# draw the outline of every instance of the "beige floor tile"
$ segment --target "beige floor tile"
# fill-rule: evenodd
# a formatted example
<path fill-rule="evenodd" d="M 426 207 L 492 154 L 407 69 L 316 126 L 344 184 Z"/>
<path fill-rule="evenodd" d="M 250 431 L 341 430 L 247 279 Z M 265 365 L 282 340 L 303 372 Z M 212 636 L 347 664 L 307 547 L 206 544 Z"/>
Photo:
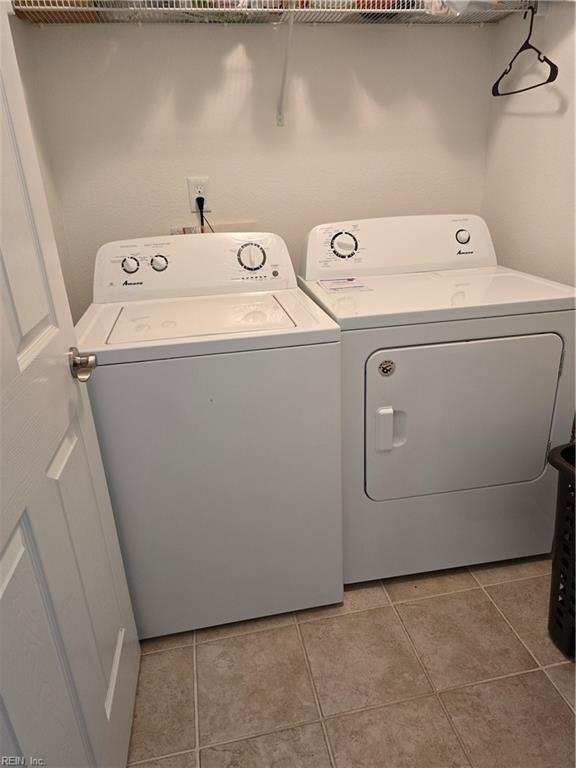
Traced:
<path fill-rule="evenodd" d="M 573 768 L 574 762 L 572 712 L 541 670 L 531 673 L 475 685 L 441 694 L 451 716 L 454 724 L 471 756 L 474 768 Z"/>
<path fill-rule="evenodd" d="M 267 617 L 222 625 L 199 630 L 197 632 L 197 642 L 200 643 L 207 641 L 248 634 L 254 632 L 290 625 L 294 623 L 294 618 L 292 613 L 288 613 L 275 616 Z"/>
<path fill-rule="evenodd" d="M 389 601 L 380 581 L 375 581 L 349 585 L 345 587 L 343 603 L 300 611 L 296 615 L 299 622 L 308 621 L 314 619 L 336 616 L 355 611 L 359 611 L 389 605 Z"/>
<path fill-rule="evenodd" d="M 188 752 L 179 755 L 175 755 L 144 763 L 145 764 L 139 764 L 139 768 L 198 768 L 197 756 L 196 752 Z"/>
<path fill-rule="evenodd" d="M 330 762 L 321 726 L 317 724 L 311 724 L 251 739 L 206 749 L 201 751 L 201 768 L 330 768 Z"/>
<path fill-rule="evenodd" d="M 575 704 L 575 665 L 571 661 L 554 667 L 547 668 L 546 672 L 552 682 L 558 690 L 570 704 L 573 708 Z"/>
<path fill-rule="evenodd" d="M 186 647 L 142 656 L 136 700 L 129 756 L 129 763 L 192 749 L 195 747 L 194 683 L 193 679 L 194 651 L 193 647 Z"/>
<path fill-rule="evenodd" d="M 550 585 L 550 576 L 542 576 L 519 581 L 509 582 L 487 587 L 486 590 L 528 647 L 542 665 L 563 661 L 565 658 L 549 638 L 547 626 Z"/>
<path fill-rule="evenodd" d="M 395 602 L 433 596 L 477 587 L 477 583 L 467 569 L 455 569 L 439 572 L 426 573 L 410 576 L 402 577 L 386 580 L 384 584 L 391 600 Z"/>
<path fill-rule="evenodd" d="M 521 671 L 537 666 L 533 660 L 485 594 L 478 589 L 398 605 L 397 609 L 436 687 L 441 689 Z"/>
<path fill-rule="evenodd" d="M 194 642 L 194 632 L 191 631 L 154 638 L 146 639 L 140 642 L 142 654 L 192 645 Z"/>
<path fill-rule="evenodd" d="M 470 569 L 480 584 L 485 585 L 493 584 L 515 579 L 519 579 L 534 576 L 550 574 L 551 570 L 551 561 L 549 556 L 540 556 L 532 558 L 525 558 L 505 561 L 479 566 L 474 566 Z"/>
<path fill-rule="evenodd" d="M 197 648 L 199 717 L 200 742 L 204 745 L 255 735 L 279 728 L 316 719 L 318 714 L 306 667 L 305 659 L 296 627 L 285 627 L 201 644 Z"/>
<path fill-rule="evenodd" d="M 436 697 L 432 696 L 327 720 L 326 725 L 337 768 L 468 768 L 469 764 L 448 721 Z"/>
<path fill-rule="evenodd" d="M 418 695 L 431 691 L 424 673 L 392 608 L 385 607 L 302 624 L 301 629 L 315 684 L 324 714 L 335 714 Z"/>

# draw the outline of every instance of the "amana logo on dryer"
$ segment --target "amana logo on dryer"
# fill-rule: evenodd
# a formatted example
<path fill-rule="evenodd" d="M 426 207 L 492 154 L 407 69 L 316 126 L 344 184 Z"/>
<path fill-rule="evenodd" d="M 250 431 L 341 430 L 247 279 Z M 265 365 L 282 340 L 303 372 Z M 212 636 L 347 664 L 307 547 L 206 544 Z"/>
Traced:
<path fill-rule="evenodd" d="M 124 286 L 134 286 L 143 285 L 143 282 L 141 281 L 135 281 L 131 282 L 131 281 L 126 280 L 121 284 Z"/>

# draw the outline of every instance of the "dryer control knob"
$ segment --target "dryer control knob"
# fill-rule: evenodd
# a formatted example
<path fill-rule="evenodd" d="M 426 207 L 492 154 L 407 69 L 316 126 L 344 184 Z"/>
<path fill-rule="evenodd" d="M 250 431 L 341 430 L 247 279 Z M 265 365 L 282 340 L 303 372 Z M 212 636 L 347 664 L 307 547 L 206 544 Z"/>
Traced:
<path fill-rule="evenodd" d="M 126 273 L 130 274 L 134 273 L 139 270 L 140 265 L 138 259 L 134 257 L 125 257 L 122 262 L 122 268 Z"/>
<path fill-rule="evenodd" d="M 470 234 L 466 229 L 461 229 L 456 232 L 455 237 L 458 243 L 463 244 L 467 244 L 470 240 Z"/>
<path fill-rule="evenodd" d="M 153 269 L 158 272 L 164 271 L 168 265 L 168 260 L 164 255 L 158 254 L 151 258 L 150 263 Z"/>
<path fill-rule="evenodd" d="M 356 252 L 358 248 L 358 242 L 355 236 L 349 232 L 342 231 L 336 233 L 332 238 L 330 242 L 331 249 L 336 256 L 343 259 L 351 258 Z"/>

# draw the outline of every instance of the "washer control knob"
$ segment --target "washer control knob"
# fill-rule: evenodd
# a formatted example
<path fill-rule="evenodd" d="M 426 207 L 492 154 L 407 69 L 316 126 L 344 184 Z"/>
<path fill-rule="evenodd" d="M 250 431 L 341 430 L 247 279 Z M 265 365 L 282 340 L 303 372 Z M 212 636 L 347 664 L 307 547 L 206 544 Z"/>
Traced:
<path fill-rule="evenodd" d="M 163 271 L 167 268 L 168 264 L 168 260 L 165 256 L 160 254 L 157 254 L 151 257 L 150 264 L 154 271 L 160 272 Z"/>
<path fill-rule="evenodd" d="M 358 246 L 358 242 L 356 238 L 351 232 L 342 231 L 337 233 L 331 238 L 330 245 L 333 252 L 338 258 L 346 259 L 350 258 L 357 252 Z"/>
<path fill-rule="evenodd" d="M 264 249 L 260 244 L 253 242 L 247 242 L 240 246 L 237 253 L 237 257 L 238 261 L 243 268 L 249 271 L 256 271 L 262 268 L 266 262 L 266 253 Z"/>
<path fill-rule="evenodd" d="M 134 257 L 125 257 L 122 262 L 122 268 L 126 273 L 131 274 L 137 272 L 140 266 L 138 259 Z"/>
<path fill-rule="evenodd" d="M 458 243 L 463 244 L 467 244 L 470 240 L 470 234 L 467 230 L 463 229 L 459 229 L 456 233 L 455 237 Z"/>

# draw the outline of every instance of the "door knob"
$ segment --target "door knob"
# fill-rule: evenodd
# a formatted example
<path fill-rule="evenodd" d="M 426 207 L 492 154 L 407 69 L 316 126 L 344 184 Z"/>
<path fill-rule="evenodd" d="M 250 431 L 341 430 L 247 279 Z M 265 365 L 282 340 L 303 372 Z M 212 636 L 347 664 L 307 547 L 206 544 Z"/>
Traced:
<path fill-rule="evenodd" d="M 86 382 L 90 377 L 97 364 L 97 358 L 95 354 L 81 354 L 76 347 L 70 347 L 68 354 L 70 367 L 72 376 L 81 382 Z"/>

